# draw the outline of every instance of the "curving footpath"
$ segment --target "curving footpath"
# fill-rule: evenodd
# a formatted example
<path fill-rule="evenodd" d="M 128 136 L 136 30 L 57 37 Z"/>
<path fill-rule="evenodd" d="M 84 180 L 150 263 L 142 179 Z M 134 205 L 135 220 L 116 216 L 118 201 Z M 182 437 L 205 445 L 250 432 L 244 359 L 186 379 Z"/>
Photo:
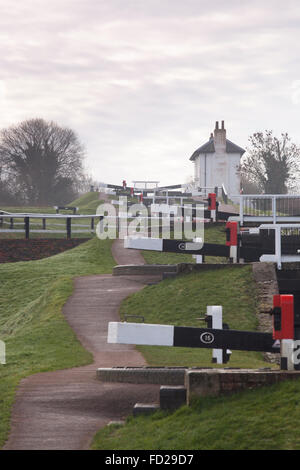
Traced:
<path fill-rule="evenodd" d="M 126 366 L 138 366 L 145 365 L 144 357 L 131 346 L 106 343 L 108 321 L 119 321 L 118 313 L 120 304 L 125 297 L 141 289 L 149 282 L 153 281 L 153 276 L 127 276 L 97 275 L 76 278 L 74 292 L 63 308 L 63 313 L 84 347 L 92 353 L 94 358 L 93 364 L 87 366 L 33 375 L 22 380 L 18 389 L 11 419 L 11 433 L 4 447 L 5 450 L 87 450 L 95 433 L 109 422 L 122 419 L 129 415 L 136 402 L 155 402 L 158 398 L 159 385 L 146 385 L 107 383 L 102 383 L 96 380 L 96 368 L 101 367 Z M 122 240 L 115 240 L 112 251 L 117 264 L 144 264 L 144 260 L 140 253 L 134 250 L 124 250 Z"/>

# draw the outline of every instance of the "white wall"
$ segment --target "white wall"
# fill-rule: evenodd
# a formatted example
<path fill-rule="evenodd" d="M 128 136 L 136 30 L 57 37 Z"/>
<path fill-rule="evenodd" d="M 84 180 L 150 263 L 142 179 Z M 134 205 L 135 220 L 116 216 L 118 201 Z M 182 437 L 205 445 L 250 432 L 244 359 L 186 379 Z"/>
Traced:
<path fill-rule="evenodd" d="M 228 178 L 228 190 L 227 190 L 229 195 L 238 196 L 240 193 L 240 176 L 238 172 L 238 171 L 240 164 L 240 160 L 241 156 L 238 154 L 227 154 L 230 158 L 230 162 L 229 171 L 230 175 Z"/>
<path fill-rule="evenodd" d="M 240 192 L 240 177 L 237 171 L 240 164 L 240 154 L 218 153 L 210 154 L 204 154 L 200 154 L 195 160 L 194 165 L 195 165 L 194 169 L 195 181 L 202 187 L 212 187 L 225 185 L 225 187 L 229 195 L 238 195 Z M 205 168 L 206 170 L 206 178 L 205 175 Z"/>

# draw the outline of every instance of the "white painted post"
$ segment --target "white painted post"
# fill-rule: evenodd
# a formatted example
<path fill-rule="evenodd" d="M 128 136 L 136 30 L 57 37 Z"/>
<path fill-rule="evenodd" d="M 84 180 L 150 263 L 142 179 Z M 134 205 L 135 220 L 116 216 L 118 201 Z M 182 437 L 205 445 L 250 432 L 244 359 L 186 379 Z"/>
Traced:
<path fill-rule="evenodd" d="M 211 316 L 212 318 L 212 328 L 215 329 L 223 329 L 223 323 L 222 306 L 207 306 L 207 316 Z M 213 359 L 213 361 L 217 363 L 218 364 L 223 364 L 223 350 L 221 349 L 213 349 L 212 355 Z M 231 354 L 231 350 L 227 350 L 227 354 Z"/>
<path fill-rule="evenodd" d="M 295 369 L 293 361 L 294 339 L 282 339 L 280 342 L 280 354 L 281 358 L 286 358 L 287 360 L 287 370 L 295 370 Z"/>
<path fill-rule="evenodd" d="M 196 260 L 196 264 L 202 264 L 203 262 L 203 255 L 192 255 L 195 260 Z M 203 242 L 202 238 L 197 237 L 193 239 L 193 242 L 196 243 L 203 243 Z"/>
<path fill-rule="evenodd" d="M 203 256 L 201 255 L 192 255 L 195 260 L 196 260 L 196 264 L 202 264 L 203 262 Z"/>
<path fill-rule="evenodd" d="M 240 196 L 240 223 L 242 227 L 243 225 L 243 196 Z"/>
<path fill-rule="evenodd" d="M 237 263 L 237 248 L 239 247 L 232 245 L 230 247 L 230 258 L 232 259 L 233 263 Z"/>
<path fill-rule="evenodd" d="M 276 196 L 272 196 L 272 211 L 273 219 L 273 223 L 276 224 Z"/>
<path fill-rule="evenodd" d="M 222 306 L 207 306 L 207 315 L 212 317 L 212 328 L 215 329 L 222 329 Z M 222 349 L 213 349 L 212 354 L 213 361 L 217 363 L 218 364 L 222 364 L 223 362 L 223 353 Z"/>
<path fill-rule="evenodd" d="M 0 340 L 0 364 L 6 364 L 6 346 L 4 342 Z"/>
<path fill-rule="evenodd" d="M 278 224 L 275 228 L 275 252 L 277 260 L 277 265 L 278 269 L 281 269 L 282 265 L 281 260 L 281 226 L 279 225 Z"/>

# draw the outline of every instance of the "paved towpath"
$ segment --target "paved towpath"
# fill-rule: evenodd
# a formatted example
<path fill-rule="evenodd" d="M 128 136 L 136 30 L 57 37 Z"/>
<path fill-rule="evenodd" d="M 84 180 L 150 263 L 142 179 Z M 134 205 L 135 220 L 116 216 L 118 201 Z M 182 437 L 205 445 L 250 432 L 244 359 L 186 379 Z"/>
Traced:
<path fill-rule="evenodd" d="M 109 321 L 119 320 L 118 313 L 120 304 L 124 298 L 142 288 L 154 279 L 146 276 L 122 276 L 98 275 L 76 278 L 73 295 L 69 298 L 63 309 L 63 314 L 85 348 L 92 352 L 94 361 L 91 365 L 58 371 L 32 375 L 22 380 L 17 392 L 11 420 L 11 433 L 3 449 L 8 450 L 75 450 L 88 449 L 94 434 L 111 420 L 119 420 L 129 415 L 136 401 L 149 403 L 158 401 L 159 385 L 147 385 L 102 383 L 96 380 L 96 368 L 101 367 L 124 366 L 136 366 L 145 365 L 144 359 L 132 346 L 107 344 L 107 326 Z M 144 259 L 138 251 L 124 249 L 122 240 L 117 240 L 113 243 L 112 252 L 117 264 L 144 264 Z M 107 196 L 100 195 L 100 199 L 108 200 Z"/>
<path fill-rule="evenodd" d="M 236 213 L 238 216 L 239 212 L 238 205 L 235 206 L 230 204 L 220 204 L 218 208 L 220 212 L 221 211 L 225 212 Z"/>
<path fill-rule="evenodd" d="M 22 380 L 18 389 L 12 415 L 10 436 L 3 449 L 8 450 L 75 450 L 88 449 L 95 432 L 112 420 L 119 420 L 129 415 L 136 402 L 158 402 L 159 385 L 148 385 L 101 383 L 96 380 L 96 369 L 100 367 L 121 366 L 136 366 L 145 365 L 143 357 L 132 346 L 107 344 L 107 325 L 109 321 L 117 321 L 120 303 L 127 296 L 137 291 L 154 279 L 144 276 L 123 276 L 97 275 L 76 278 L 74 292 L 65 305 L 63 313 L 84 347 L 93 353 L 94 361 L 92 365 L 53 372 L 36 374 Z M 133 250 L 124 250 L 122 241 L 115 241 L 112 249 L 117 263 L 128 264 L 145 263 L 141 255 Z"/>

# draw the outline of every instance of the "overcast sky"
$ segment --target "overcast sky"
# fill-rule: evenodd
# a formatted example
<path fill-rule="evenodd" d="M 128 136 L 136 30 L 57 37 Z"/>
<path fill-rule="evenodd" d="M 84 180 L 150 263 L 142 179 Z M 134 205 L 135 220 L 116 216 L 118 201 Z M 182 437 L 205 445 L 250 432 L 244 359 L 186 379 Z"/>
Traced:
<path fill-rule="evenodd" d="M 235 0 L 51 0 L 0 0 L 0 129 L 29 118 L 40 117 L 74 129 L 85 146 L 87 155 L 85 166 L 95 180 L 119 184 L 126 178 L 128 184 L 135 179 L 153 179 L 165 184 L 186 182 L 193 173 L 193 165 L 189 158 L 195 149 L 207 141 L 216 121 L 224 120 L 228 139 L 245 148 L 252 132 L 272 128 L 275 133 L 288 132 L 294 141 L 300 145 L 300 60 L 299 55 L 300 33 L 300 2 L 296 0 L 277 1 Z"/>

